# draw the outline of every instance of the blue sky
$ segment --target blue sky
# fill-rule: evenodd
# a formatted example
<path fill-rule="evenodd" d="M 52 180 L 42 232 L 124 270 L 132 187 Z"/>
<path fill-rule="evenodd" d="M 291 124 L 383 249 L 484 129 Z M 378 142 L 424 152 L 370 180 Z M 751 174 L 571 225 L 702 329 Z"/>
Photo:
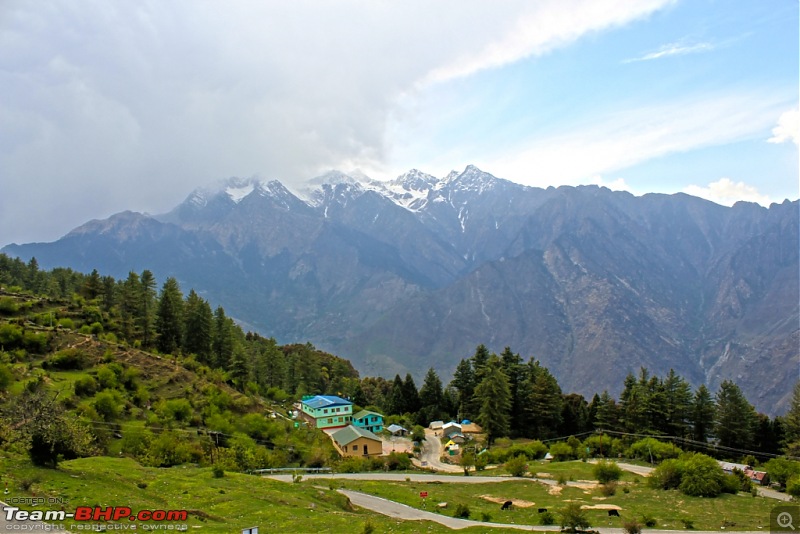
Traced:
<path fill-rule="evenodd" d="M 128 209 L 158 214 L 172 208 L 194 188 L 230 176 L 256 176 L 296 184 L 332 169 L 359 171 L 388 180 L 414 167 L 438 176 L 472 163 L 500 177 L 535 186 L 597 183 L 639 194 L 687 192 L 726 204 L 743 199 L 764 204 L 798 197 L 798 0 L 587 0 L 392 2 L 298 0 L 294 2 L 185 0 L 128 2 L 45 0 L 0 3 L 0 243 L 54 240 L 85 221 Z"/>

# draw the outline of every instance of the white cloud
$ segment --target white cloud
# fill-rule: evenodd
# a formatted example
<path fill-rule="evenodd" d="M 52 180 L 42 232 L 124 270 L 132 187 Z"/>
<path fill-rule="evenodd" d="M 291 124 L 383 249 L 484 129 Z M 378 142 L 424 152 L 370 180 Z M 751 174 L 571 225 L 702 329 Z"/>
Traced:
<path fill-rule="evenodd" d="M 571 43 L 587 33 L 623 25 L 639 18 L 644 17 L 674 2 L 670 0 L 549 0 L 551 1 L 528 2 L 526 8 L 517 16 L 517 23 L 508 31 L 498 34 L 498 38 L 486 42 L 481 36 L 469 35 L 477 38 L 478 47 L 460 56 L 453 61 L 435 68 L 422 80 L 422 85 L 468 76 L 482 70 L 503 66 L 528 57 L 544 54 L 558 47 Z"/>
<path fill-rule="evenodd" d="M 778 121 L 778 125 L 772 129 L 773 136 L 767 142 L 779 144 L 789 141 L 797 145 L 800 137 L 800 111 L 797 107 L 781 114 Z"/>
<path fill-rule="evenodd" d="M 716 47 L 710 43 L 704 42 L 692 44 L 685 44 L 682 42 L 677 42 L 664 45 L 656 51 L 645 54 L 640 57 L 628 59 L 623 62 L 628 63 L 654 60 L 672 56 L 692 54 L 693 53 L 707 52 L 712 50 Z"/>
<path fill-rule="evenodd" d="M 778 110 L 785 106 L 785 99 L 763 92 L 755 94 L 707 95 L 694 101 L 681 101 L 597 116 L 585 122 L 573 124 L 568 131 L 553 132 L 550 136 L 528 139 L 525 143 L 476 161 L 481 168 L 491 169 L 494 174 L 525 184 L 542 186 L 563 184 L 572 185 L 585 182 L 595 176 L 618 171 L 648 160 L 670 154 L 758 137 L 771 124 Z"/>
<path fill-rule="evenodd" d="M 586 184 L 596 185 L 607 188 L 613 191 L 626 191 L 635 194 L 639 194 L 634 192 L 630 185 L 626 183 L 625 178 L 617 178 L 609 181 L 598 174 L 587 181 Z"/>
<path fill-rule="evenodd" d="M 771 199 L 767 196 L 760 193 L 756 187 L 747 184 L 743 182 L 734 182 L 730 178 L 724 177 L 717 181 L 709 183 L 707 186 L 703 187 L 695 185 L 691 185 L 685 188 L 684 192 L 688 194 L 709 200 L 722 205 L 731 206 L 738 201 L 743 201 L 754 202 L 764 206 L 769 206 Z"/>

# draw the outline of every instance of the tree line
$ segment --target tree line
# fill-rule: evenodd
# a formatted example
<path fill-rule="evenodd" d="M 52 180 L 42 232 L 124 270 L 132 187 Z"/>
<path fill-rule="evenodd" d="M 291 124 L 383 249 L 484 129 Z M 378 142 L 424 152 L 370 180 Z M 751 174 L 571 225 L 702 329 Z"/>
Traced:
<path fill-rule="evenodd" d="M 784 450 L 800 453 L 800 399 L 785 417 L 772 418 L 756 412 L 735 383 L 725 380 L 714 394 L 704 385 L 694 388 L 672 370 L 663 378 L 644 369 L 626 376 L 618 399 L 605 390 L 588 400 L 577 393 L 563 393 L 554 375 L 534 357 L 526 361 L 508 347 L 498 356 L 480 344 L 471 357 L 462 358 L 446 386 L 432 367 L 418 389 L 410 373 L 403 378 L 361 377 L 348 361 L 323 352 L 308 344 L 278 345 L 274 339 L 241 330 L 220 305 L 214 308 L 192 288 L 185 297 L 176 278 L 167 278 L 159 290 L 152 271 L 131 272 L 124 281 L 101 275 L 95 270 L 87 275 L 63 268 L 40 270 L 34 257 L 28 263 L 0 254 L 0 284 L 79 303 L 85 330 L 115 337 L 136 347 L 182 356 L 186 365 L 196 365 L 224 371 L 230 383 L 240 390 L 282 400 L 320 393 L 343 395 L 361 407 L 372 407 L 388 415 L 404 418 L 410 424 L 428 425 L 432 420 L 469 419 L 482 425 L 490 442 L 500 437 L 546 439 L 600 430 L 674 437 L 704 443 L 712 439 L 721 446 L 776 454 Z"/>

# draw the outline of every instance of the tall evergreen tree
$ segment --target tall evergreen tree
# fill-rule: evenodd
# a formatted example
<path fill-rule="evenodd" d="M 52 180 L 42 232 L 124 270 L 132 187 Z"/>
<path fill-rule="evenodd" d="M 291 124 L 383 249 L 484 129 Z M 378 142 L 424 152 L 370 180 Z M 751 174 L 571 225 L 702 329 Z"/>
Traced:
<path fill-rule="evenodd" d="M 663 388 L 665 404 L 665 426 L 666 432 L 670 435 L 681 437 L 687 436 L 689 423 L 692 400 L 691 386 L 684 379 L 675 373 L 674 369 L 670 369 L 669 373 L 663 382 Z"/>
<path fill-rule="evenodd" d="M 420 396 L 414 381 L 410 373 L 407 373 L 402 386 L 403 396 L 405 407 L 404 412 L 415 413 L 419 411 L 421 407 L 421 403 Z"/>
<path fill-rule="evenodd" d="M 485 367 L 488 361 L 490 354 L 485 345 L 481 344 L 476 347 L 475 352 L 471 359 L 472 368 L 475 376 L 475 380 L 476 384 L 482 380 Z"/>
<path fill-rule="evenodd" d="M 131 271 L 125 281 L 121 284 L 120 299 L 120 310 L 122 335 L 128 342 L 133 343 L 139 336 L 138 324 L 139 320 L 141 299 L 140 300 L 141 285 L 140 279 L 137 273 Z"/>
<path fill-rule="evenodd" d="M 737 385 L 731 381 L 725 380 L 721 385 L 715 397 L 716 411 L 715 434 L 722 446 L 738 448 L 747 448 L 752 445 L 757 422 L 757 415 L 755 409 L 746 399 Z"/>
<path fill-rule="evenodd" d="M 570 393 L 562 397 L 562 421 L 558 433 L 561 436 L 572 436 L 592 430 L 592 421 L 590 417 L 587 400 L 581 395 L 576 393 Z"/>
<path fill-rule="evenodd" d="M 475 378 L 470 360 L 466 359 L 462 359 L 456 368 L 453 379 L 449 385 L 456 390 L 457 396 L 457 406 L 458 416 L 462 419 L 474 419 L 474 414 L 472 410 L 472 398 L 474 393 L 475 383 Z"/>
<path fill-rule="evenodd" d="M 784 433 L 783 444 L 783 448 L 787 455 L 796 456 L 800 456 L 800 381 L 798 381 L 794 387 L 789 409 L 783 420 L 783 429 Z"/>
<path fill-rule="evenodd" d="M 178 282 L 174 277 L 170 277 L 165 282 L 160 293 L 156 320 L 157 338 L 156 347 L 163 353 L 173 353 L 181 346 L 183 330 L 183 297 Z"/>
<path fill-rule="evenodd" d="M 187 297 L 185 304 L 185 326 L 183 347 L 186 353 L 195 354 L 200 362 L 207 364 L 211 363 L 212 345 L 213 316 L 210 305 L 192 289 Z"/>
<path fill-rule="evenodd" d="M 523 390 L 522 384 L 527 376 L 527 368 L 523 363 L 522 358 L 517 354 L 513 353 L 510 347 L 506 347 L 500 356 L 503 370 L 508 379 L 511 394 L 510 425 L 510 435 L 513 437 L 523 435 L 526 427 L 527 419 L 526 409 L 528 401 L 529 390 Z"/>
<path fill-rule="evenodd" d="M 234 344 L 233 325 L 232 321 L 228 319 L 223 308 L 219 305 L 214 312 L 214 324 L 212 334 L 212 348 L 214 363 L 216 367 L 227 369 L 231 363 L 233 355 Z M 287 373 L 287 379 L 289 378 Z"/>
<path fill-rule="evenodd" d="M 715 405 L 711 395 L 707 387 L 702 383 L 695 392 L 691 408 L 691 413 L 690 417 L 692 430 L 691 434 L 693 440 L 705 443 L 713 431 L 715 416 Z"/>
<path fill-rule="evenodd" d="M 554 437 L 561 422 L 562 410 L 562 392 L 555 378 L 546 367 L 541 366 L 539 361 L 529 363 L 530 375 L 532 379 L 530 394 L 525 405 L 529 411 L 527 419 L 533 428 L 533 437 L 544 439 Z"/>
<path fill-rule="evenodd" d="M 491 355 L 487 361 L 482 374 L 483 378 L 477 386 L 475 392 L 475 396 L 480 406 L 477 419 L 487 437 L 487 442 L 491 445 L 497 438 L 508 435 L 509 431 L 510 418 L 509 413 L 512 401 L 508 378 L 503 371 L 501 362 L 497 356 Z"/>
<path fill-rule="evenodd" d="M 401 415 L 407 412 L 407 407 L 405 399 L 405 393 L 403 381 L 399 374 L 396 374 L 391 387 L 387 401 L 386 411 L 390 414 L 397 415 Z"/>
<path fill-rule="evenodd" d="M 430 368 L 426 374 L 423 384 L 419 392 L 419 396 L 421 407 L 418 413 L 417 423 L 423 426 L 427 426 L 431 421 L 443 419 L 447 415 L 444 408 L 443 388 L 440 378 L 434 369 Z"/>
<path fill-rule="evenodd" d="M 140 285 L 141 289 L 139 294 L 140 298 L 138 328 L 141 333 L 142 339 L 142 345 L 145 347 L 150 347 L 154 344 L 155 336 L 156 308 L 156 282 L 152 272 L 148 270 L 144 270 L 141 275 L 140 280 Z"/>
<path fill-rule="evenodd" d="M 607 390 L 604 390 L 598 399 L 595 418 L 595 428 L 599 430 L 618 430 L 619 420 L 619 411 L 615 401 L 609 394 Z"/>

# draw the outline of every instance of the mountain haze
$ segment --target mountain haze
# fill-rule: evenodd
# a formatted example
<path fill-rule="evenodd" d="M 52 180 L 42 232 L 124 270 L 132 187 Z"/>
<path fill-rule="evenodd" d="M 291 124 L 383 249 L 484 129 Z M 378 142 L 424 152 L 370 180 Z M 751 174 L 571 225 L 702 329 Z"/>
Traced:
<path fill-rule="evenodd" d="M 772 414 L 784 411 L 798 376 L 798 349 L 800 345 L 798 201 L 764 207 L 741 202 L 729 208 L 683 194 L 635 196 L 594 186 L 535 188 L 514 184 L 471 166 L 440 179 L 414 169 L 387 183 L 333 171 L 292 191 L 277 181 L 233 179 L 196 191 L 169 213 L 155 217 L 126 212 L 80 226 L 56 242 L 6 246 L 3 252 L 24 258 L 36 257 L 42 267 L 65 266 L 124 278 L 130 270 L 151 269 L 161 281 L 169 275 L 218 303 L 245 326 L 287 343 L 306 340 L 351 360 L 362 373 L 388 376 L 409 371 L 420 378 L 430 366 L 448 378 L 460 359 L 470 356 L 480 342 L 499 352 L 507 345 L 527 359 L 531 355 L 553 370 L 564 390 L 589 394 L 619 387 L 625 374 L 644 366 L 661 375 L 673 368 L 695 385 L 706 382 L 714 391 L 723 379 L 734 379 L 759 410 Z"/>

